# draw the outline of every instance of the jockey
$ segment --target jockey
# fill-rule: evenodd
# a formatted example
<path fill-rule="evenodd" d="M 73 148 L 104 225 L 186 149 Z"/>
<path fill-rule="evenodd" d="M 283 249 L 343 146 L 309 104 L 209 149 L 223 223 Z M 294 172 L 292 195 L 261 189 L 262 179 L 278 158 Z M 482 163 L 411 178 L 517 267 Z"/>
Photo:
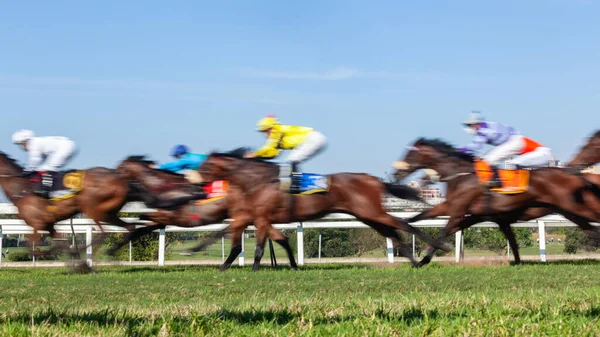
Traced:
<path fill-rule="evenodd" d="M 13 134 L 12 139 L 13 143 L 19 145 L 24 150 L 29 152 L 29 157 L 28 164 L 25 170 L 29 172 L 34 172 L 38 174 L 30 181 L 35 182 L 41 182 L 41 189 L 34 192 L 43 196 L 47 196 L 52 189 L 53 181 L 53 175 L 61 170 L 68 161 L 72 158 L 76 151 L 76 143 L 65 137 L 36 137 L 33 131 L 27 130 L 19 130 Z"/>
<path fill-rule="evenodd" d="M 298 179 L 300 176 L 298 165 L 313 157 L 323 150 L 326 145 L 327 141 L 326 137 L 320 132 L 308 127 L 283 125 L 273 115 L 269 115 L 259 120 L 256 126 L 256 130 L 263 133 L 268 139 L 266 144 L 256 152 L 246 155 L 247 158 L 273 158 L 279 155 L 281 150 L 291 150 L 284 163 L 280 164 L 280 178 L 282 189 L 286 189 L 291 186 L 292 193 L 298 188 Z M 289 179 L 291 175 L 296 179 Z"/>
<path fill-rule="evenodd" d="M 197 154 L 191 153 L 189 148 L 185 145 L 176 145 L 169 154 L 177 160 L 163 164 L 157 167 L 157 169 L 169 171 L 177 173 L 182 173 L 186 175 L 187 180 L 194 184 L 202 183 L 200 175 L 197 171 L 201 164 L 207 159 L 207 155 L 203 154 Z"/>
<path fill-rule="evenodd" d="M 490 187 L 501 187 L 501 182 L 498 173 L 498 167 L 503 161 L 512 157 L 517 156 L 510 161 L 518 167 L 540 167 L 547 166 L 552 157 L 551 150 L 537 142 L 519 134 L 517 130 L 513 128 L 499 123 L 491 122 L 486 122 L 480 112 L 475 111 L 471 113 L 470 118 L 463 122 L 466 131 L 470 134 L 474 135 L 474 139 L 467 145 L 458 150 L 473 154 L 481 150 L 486 143 L 496 147 L 483 156 L 483 160 L 489 164 L 495 174 L 489 184 Z"/>

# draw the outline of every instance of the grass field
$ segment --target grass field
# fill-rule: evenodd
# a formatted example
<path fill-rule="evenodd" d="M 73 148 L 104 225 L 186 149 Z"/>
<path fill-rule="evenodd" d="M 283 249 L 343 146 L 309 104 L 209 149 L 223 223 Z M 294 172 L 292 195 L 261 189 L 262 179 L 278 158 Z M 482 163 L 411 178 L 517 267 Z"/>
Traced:
<path fill-rule="evenodd" d="M 521 336 L 544 335 L 583 336 L 600 335 L 600 263 L 588 261 L 528 265 L 520 266 L 469 267 L 433 265 L 416 271 L 399 264 L 388 267 L 361 265 L 323 265 L 307 267 L 298 272 L 265 268 L 254 274 L 247 268 L 235 268 L 222 274 L 213 267 L 182 267 L 150 268 L 112 267 L 100 268 L 96 275 L 70 275 L 66 269 L 5 269 L 0 271 L 0 336 L 317 336 L 327 335 L 360 336 L 430 335 L 447 336 Z"/>
<path fill-rule="evenodd" d="M 171 254 L 167 255 L 167 260 L 175 261 L 198 260 L 213 260 L 217 261 L 222 259 L 222 247 L 220 242 L 211 246 L 205 251 L 194 254 L 190 256 L 178 254 L 198 244 L 198 241 L 185 241 L 180 244 L 173 244 L 171 247 Z M 564 244 L 550 244 L 546 246 L 546 253 L 549 255 L 560 255 L 564 254 Z M 496 252 L 472 249 L 465 249 L 465 256 L 497 256 Z M 255 238 L 246 238 L 245 242 L 246 256 L 252 259 L 255 248 Z M 277 258 L 278 262 L 287 262 L 288 260 L 286 253 L 280 245 L 274 243 L 275 254 Z M 539 255 L 539 247 L 535 245 L 531 247 L 520 248 L 520 252 L 523 257 L 529 255 L 534 256 Z M 362 257 L 369 258 L 384 258 L 387 256 L 385 251 L 381 250 L 375 250 L 362 255 Z M 30 250 L 26 247 L 9 247 L 10 253 L 24 253 Z M 228 256 L 231 246 L 230 240 L 225 240 L 225 256 Z M 110 260 L 112 259 L 102 254 L 94 254 L 96 260 Z M 270 259 L 270 252 L 267 245 L 263 259 L 266 261 Z M 64 261 L 70 260 L 70 257 L 65 255 L 61 258 Z M 578 254 L 588 254 L 590 253 L 579 249 Z M 449 256 L 453 255 L 455 251 L 450 251 Z"/>

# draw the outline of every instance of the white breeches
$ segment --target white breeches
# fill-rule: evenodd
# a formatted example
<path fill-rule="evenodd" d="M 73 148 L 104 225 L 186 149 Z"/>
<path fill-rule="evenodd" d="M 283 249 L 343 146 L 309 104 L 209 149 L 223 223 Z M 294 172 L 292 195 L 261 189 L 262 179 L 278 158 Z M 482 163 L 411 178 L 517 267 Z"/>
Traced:
<path fill-rule="evenodd" d="M 526 143 L 523 136 L 519 135 L 513 135 L 505 143 L 498 146 L 487 153 L 483 158 L 490 166 L 498 166 L 503 161 L 515 156 L 518 156 L 511 161 L 513 164 L 525 167 L 539 167 L 548 166 L 549 161 L 552 159 L 552 154 L 549 148 L 541 146 L 531 152 L 519 155 L 525 147 Z"/>
<path fill-rule="evenodd" d="M 41 172 L 57 172 L 61 170 L 73 157 L 76 151 L 76 143 L 70 140 L 65 140 L 63 144 L 57 149 L 55 151 L 48 155 L 45 161 L 37 170 Z"/>
<path fill-rule="evenodd" d="M 327 144 L 327 140 L 325 136 L 321 133 L 317 131 L 313 131 L 309 134 L 308 134 L 304 142 L 298 145 L 297 147 L 290 151 L 286 161 L 291 162 L 300 163 L 305 161 L 313 157 L 322 151 Z"/>

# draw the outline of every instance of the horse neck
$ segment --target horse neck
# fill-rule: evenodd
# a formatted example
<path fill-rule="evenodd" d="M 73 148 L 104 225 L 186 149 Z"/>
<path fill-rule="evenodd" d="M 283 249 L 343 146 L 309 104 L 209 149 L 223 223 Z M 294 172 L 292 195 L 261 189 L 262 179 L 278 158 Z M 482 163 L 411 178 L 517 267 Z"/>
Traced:
<path fill-rule="evenodd" d="M 474 171 L 473 163 L 468 162 L 457 158 L 448 158 L 450 159 L 436 161 L 430 168 L 438 172 L 442 178 L 445 178 L 457 175 L 463 173 L 470 173 Z"/>
<path fill-rule="evenodd" d="M 0 185 L 8 198 L 14 203 L 15 199 L 28 187 L 25 179 L 19 176 L 24 172 L 21 168 L 14 167 L 9 163 L 5 162 L 9 159 L 0 160 Z"/>
<path fill-rule="evenodd" d="M 0 185 L 5 194 L 9 200 L 14 204 L 18 198 L 23 192 L 27 188 L 27 184 L 24 178 L 16 177 L 5 177 L 0 179 Z"/>

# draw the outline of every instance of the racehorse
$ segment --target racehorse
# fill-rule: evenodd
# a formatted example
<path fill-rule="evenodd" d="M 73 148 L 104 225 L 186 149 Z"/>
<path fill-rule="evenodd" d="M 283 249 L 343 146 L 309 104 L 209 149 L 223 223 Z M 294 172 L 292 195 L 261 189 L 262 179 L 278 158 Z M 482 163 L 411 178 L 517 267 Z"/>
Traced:
<path fill-rule="evenodd" d="M 439 140 L 420 139 L 410 147 L 404 161 L 395 162 L 395 177 L 400 180 L 417 170 L 425 168 L 433 169 L 440 174 L 442 180 L 448 182 L 447 198 L 445 202 L 408 220 L 410 223 L 446 215 L 451 216 L 439 239 L 486 220 L 496 222 L 507 238 L 515 256 L 515 263 L 520 263 L 516 239 L 510 225 L 518 220 L 531 220 L 557 211 L 581 227 L 588 234 L 598 237 L 600 232 L 587 221 L 597 221 L 600 217 L 598 201 L 586 199 L 586 205 L 573 198 L 564 198 L 565 195 L 575 195 L 578 190 L 587 187 L 587 181 L 559 169 L 538 169 L 531 172 L 528 191 L 511 195 L 503 195 L 492 192 L 481 185 L 475 171 L 475 158 L 470 155 L 457 152 L 451 145 Z M 428 264 L 436 251 L 433 247 L 419 265 Z M 466 213 L 472 214 L 465 218 Z"/>
<path fill-rule="evenodd" d="M 281 191 L 278 179 L 279 165 L 259 159 L 244 159 L 245 149 L 238 149 L 228 153 L 211 153 L 198 170 L 206 183 L 217 180 L 228 180 L 231 186 L 238 186 L 244 193 L 244 203 L 251 208 L 252 214 L 232 214 L 233 222 L 229 225 L 227 230 L 234 233 L 239 233 L 254 221 L 257 241 L 253 269 L 257 271 L 264 252 L 265 241 L 271 231 L 273 219 L 278 219 L 280 223 L 300 222 L 320 218 L 331 213 L 346 213 L 354 216 L 377 231 L 385 237 L 391 238 L 404 256 L 410 259 L 414 266 L 418 265 L 410 250 L 405 246 L 396 230 L 402 230 L 415 235 L 432 246 L 448 251 L 448 246 L 441 245 L 418 229 L 411 226 L 400 219 L 394 218 L 385 211 L 382 204 L 382 196 L 387 192 L 399 198 L 420 200 L 417 191 L 405 186 L 386 184 L 374 177 L 366 174 L 341 173 L 328 176 L 329 188 L 328 192 L 308 195 L 292 195 L 285 191 Z M 232 239 L 236 252 L 241 251 L 241 234 L 236 234 Z"/>
<path fill-rule="evenodd" d="M 199 201 L 187 201 L 174 205 L 168 209 L 159 209 L 155 212 L 150 212 L 142 215 L 141 219 L 146 219 L 154 222 L 136 230 L 128 235 L 124 240 L 107 251 L 111 255 L 130 240 L 134 240 L 140 236 L 165 227 L 169 225 L 188 228 L 207 225 L 221 222 L 231 215 L 239 217 L 248 217 L 252 213 L 250 208 L 246 207 L 243 201 L 243 194 L 239 188 L 233 186 L 226 189 L 226 194 L 217 197 Z M 123 178 L 147 195 L 147 200 L 155 200 L 169 196 L 165 195 L 160 196 L 152 193 L 154 191 L 165 193 L 174 193 L 190 185 L 183 175 L 176 174 L 166 171 L 152 169 L 154 162 L 146 159 L 142 156 L 131 156 L 122 162 L 117 169 Z M 291 269 L 297 269 L 297 265 L 287 238 L 283 233 L 271 226 L 269 229 L 270 237 L 284 248 L 290 260 Z M 224 231 L 215 234 L 208 240 L 190 250 L 190 252 L 196 252 L 202 250 L 224 235 Z M 220 270 L 226 270 L 239 254 L 235 245 L 232 245 L 232 252 Z M 234 237 L 242 235 L 244 228 L 240 228 L 239 232 L 233 233 Z M 210 187 L 214 189 L 214 184 Z"/>
<path fill-rule="evenodd" d="M 47 200 L 33 193 L 33 187 L 22 167 L 18 165 L 14 159 L 10 158 L 7 154 L 0 152 L 0 185 L 8 198 L 18 209 L 19 217 L 29 226 L 33 228 L 32 243 L 37 243 L 40 239 L 39 231 L 47 231 L 56 239 L 56 232 L 53 227 L 56 222 L 70 218 L 79 213 L 84 213 L 90 218 L 101 228 L 101 221 L 126 228 L 131 231 L 135 226 L 123 222 L 118 215 L 119 211 L 125 203 L 134 199 L 127 185 L 114 170 L 98 167 L 83 171 L 79 171 L 74 178 L 76 182 L 71 181 L 75 186 L 77 191 L 58 200 Z M 72 251 L 72 255 L 78 259 L 80 254 Z M 67 248 L 63 246 L 63 250 Z"/>

